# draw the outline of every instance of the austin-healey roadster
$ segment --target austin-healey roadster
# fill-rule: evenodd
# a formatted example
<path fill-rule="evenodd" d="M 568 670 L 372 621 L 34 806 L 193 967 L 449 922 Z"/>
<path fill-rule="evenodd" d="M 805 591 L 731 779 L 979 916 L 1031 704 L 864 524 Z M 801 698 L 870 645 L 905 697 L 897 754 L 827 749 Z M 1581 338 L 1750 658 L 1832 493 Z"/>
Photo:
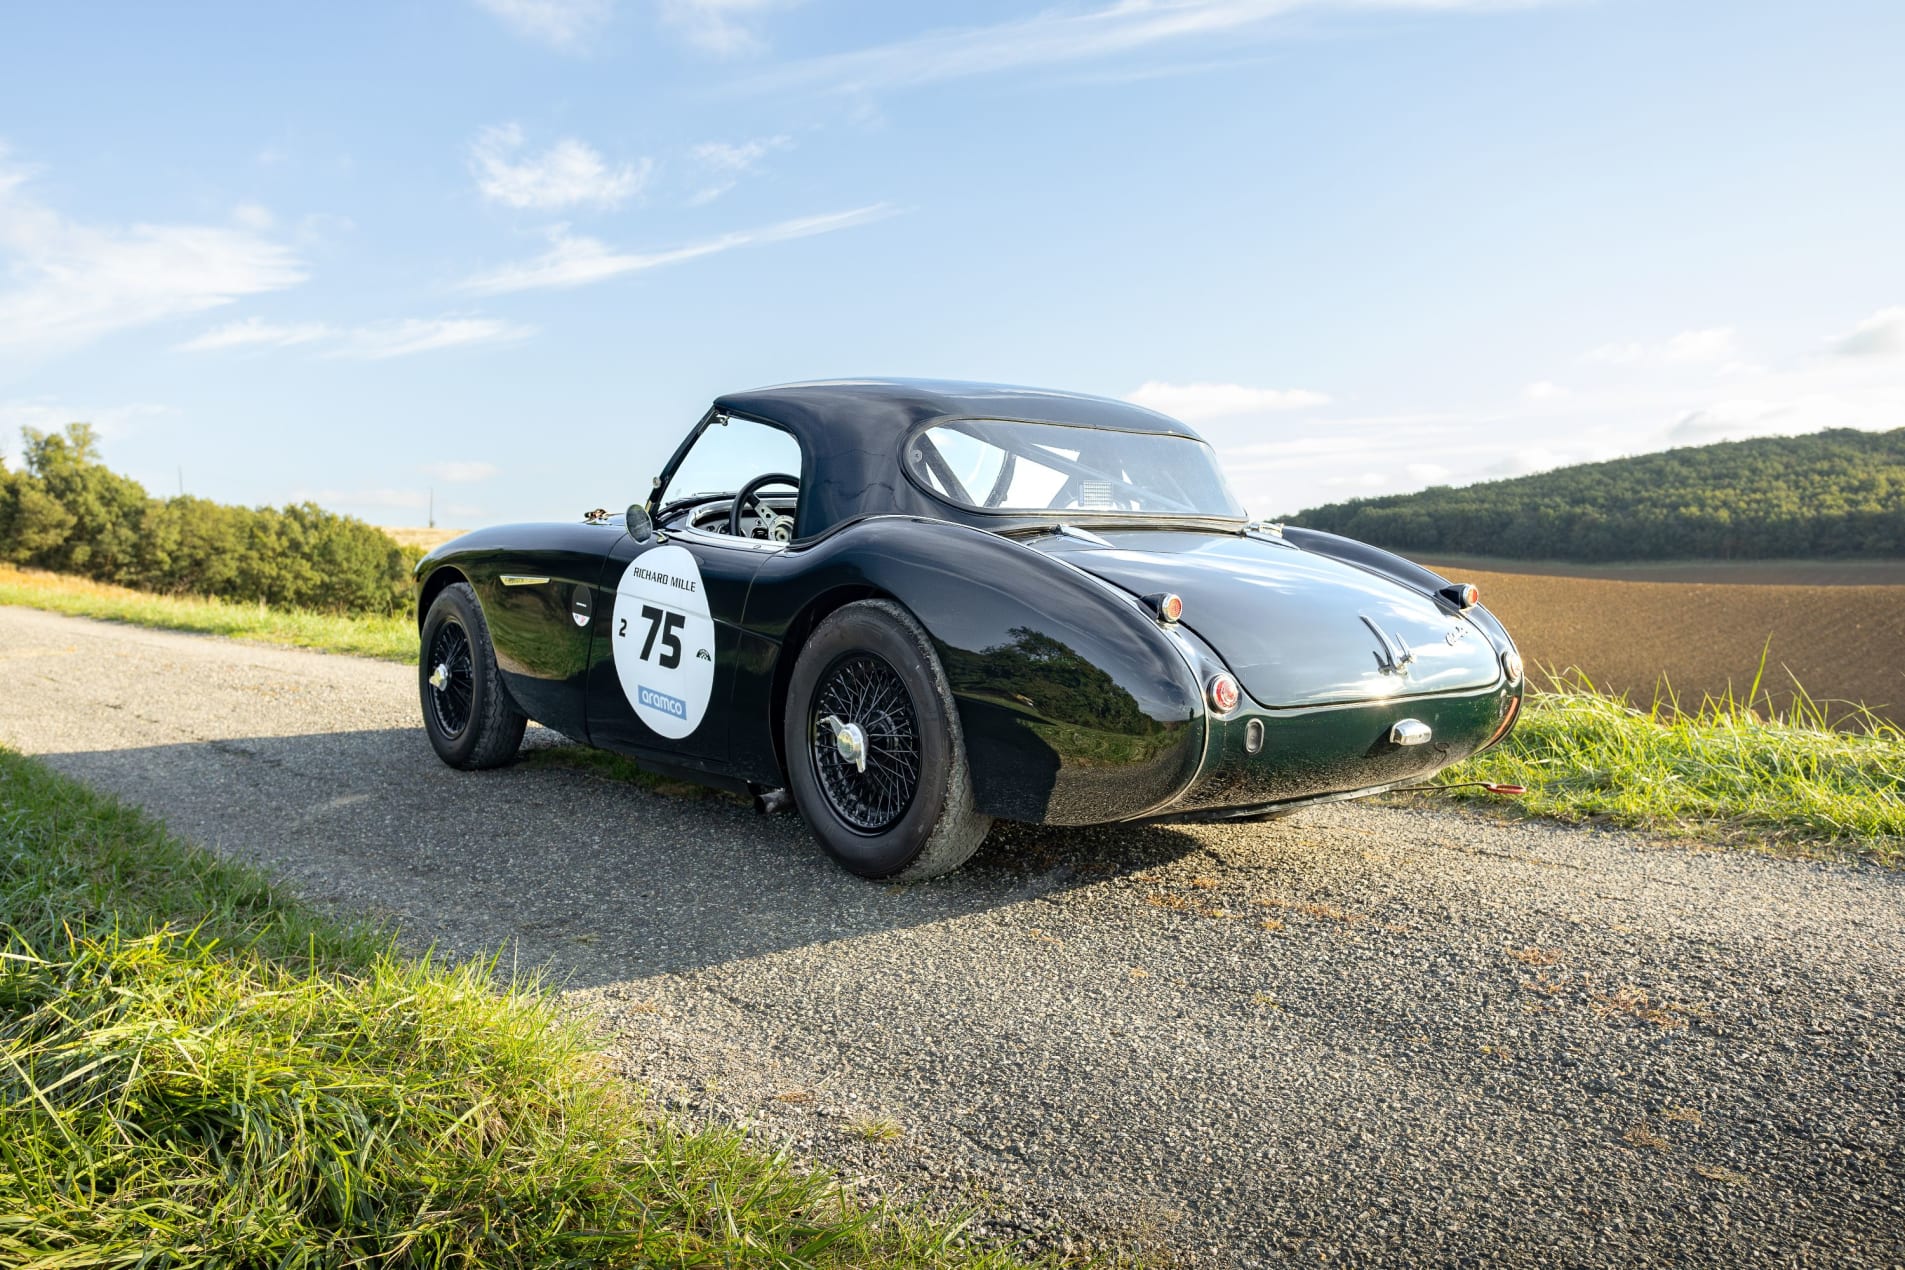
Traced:
<path fill-rule="evenodd" d="M 528 719 L 652 769 L 796 807 L 826 852 L 858 875 L 918 880 L 958 868 L 1000 819 L 1067 825 L 1176 819 L 1260 819 L 1418 781 L 1501 740 L 1515 723 L 1524 689 L 1521 657 L 1474 590 L 1385 551 L 1326 533 L 1251 521 L 1228 488 L 1211 448 L 1183 423 L 1125 402 L 1044 390 L 946 382 L 859 380 L 795 384 L 721 396 L 691 430 L 645 496 L 621 514 L 478 530 L 435 549 L 418 564 L 421 708 L 428 738 L 445 763 L 467 769 L 501 766 L 517 752 Z"/>

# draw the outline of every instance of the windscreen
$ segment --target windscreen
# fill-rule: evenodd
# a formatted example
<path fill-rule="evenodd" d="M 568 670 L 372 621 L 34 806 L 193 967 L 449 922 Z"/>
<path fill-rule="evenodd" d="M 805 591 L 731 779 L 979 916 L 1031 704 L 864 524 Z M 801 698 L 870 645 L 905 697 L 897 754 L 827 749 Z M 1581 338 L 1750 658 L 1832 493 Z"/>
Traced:
<path fill-rule="evenodd" d="M 1022 421 L 962 419 L 938 424 L 917 434 L 907 447 L 905 460 L 914 477 L 938 496 L 966 508 L 1005 513 L 1052 512 L 1243 518 L 1244 513 L 1225 484 L 1210 447 L 1200 440 L 1165 434 L 1128 432 Z"/>

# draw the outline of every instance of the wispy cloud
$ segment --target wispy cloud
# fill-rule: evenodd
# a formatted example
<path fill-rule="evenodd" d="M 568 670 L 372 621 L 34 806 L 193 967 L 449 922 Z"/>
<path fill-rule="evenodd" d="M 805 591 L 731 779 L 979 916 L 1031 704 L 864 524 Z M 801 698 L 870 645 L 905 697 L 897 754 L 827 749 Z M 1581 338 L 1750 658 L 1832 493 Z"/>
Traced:
<path fill-rule="evenodd" d="M 22 429 L 30 428 L 42 431 L 54 431 L 74 422 L 89 422 L 102 437 L 111 440 L 126 436 L 140 429 L 145 421 L 180 414 L 177 408 L 156 403 L 138 402 L 108 406 L 78 404 L 52 397 L 0 401 L 0 461 L 17 468 L 21 460 L 17 442 Z"/>
<path fill-rule="evenodd" d="M 425 510 L 431 501 L 429 492 L 423 489 L 369 488 L 349 490 L 345 489 L 313 489 L 299 488 L 292 493 L 288 501 L 296 503 L 313 502 L 332 508 L 370 508 L 384 510 Z"/>
<path fill-rule="evenodd" d="M 404 319 L 351 327 L 338 327 L 323 323 L 272 324 L 253 318 L 211 329 L 176 347 L 183 352 L 209 352 L 248 348 L 281 348 L 309 345 L 318 347 L 326 356 L 370 360 L 379 360 L 474 344 L 514 343 L 535 334 L 535 328 L 496 319 L 466 316 L 453 316 L 434 319 Z"/>
<path fill-rule="evenodd" d="M 1881 309 L 1859 323 L 1849 332 L 1831 341 L 1832 350 L 1841 356 L 1860 358 L 1905 355 L 1905 306 L 1894 306 Z"/>
<path fill-rule="evenodd" d="M 1126 400 L 1190 423 L 1237 416 L 1322 406 L 1331 400 L 1326 394 L 1309 390 L 1256 388 L 1232 383 L 1201 382 L 1180 384 L 1151 380 L 1127 395 Z"/>
<path fill-rule="evenodd" d="M 1090 9 L 1050 9 L 1031 17 L 984 26 L 941 30 L 882 45 L 800 61 L 749 81 L 750 85 L 773 88 L 819 87 L 842 92 L 865 92 L 1003 72 L 1116 57 L 1159 46 L 1232 36 L 1300 10 L 1381 11 L 1443 13 L 1531 8 L 1554 0 L 1119 0 Z"/>
<path fill-rule="evenodd" d="M 378 360 L 476 344 L 514 343 L 535 334 L 535 328 L 497 319 L 470 317 L 450 317 L 434 319 L 408 319 L 355 328 L 350 331 L 336 351 L 336 356 Z"/>
<path fill-rule="evenodd" d="M 78 347 L 111 333 L 213 308 L 247 296 L 289 287 L 306 279 L 304 267 L 294 252 L 250 225 L 134 225 L 124 227 L 82 224 L 41 203 L 28 192 L 32 171 L 9 162 L 6 148 L 0 144 L 0 264 L 12 282 L 0 285 L 0 355 L 34 356 Z"/>
<path fill-rule="evenodd" d="M 1798 403 L 1791 401 L 1773 401 L 1754 399 L 1722 399 L 1688 412 L 1667 431 L 1665 438 L 1672 445 L 1701 445 L 1717 441 L 1789 433 L 1800 419 Z"/>
<path fill-rule="evenodd" d="M 696 193 L 690 201 L 690 206 L 701 206 L 713 201 L 736 185 L 740 177 L 754 171 L 768 154 L 792 146 L 792 139 L 784 134 L 738 142 L 708 142 L 695 146 L 691 153 L 696 163 L 713 177 L 712 182 Z"/>
<path fill-rule="evenodd" d="M 233 222 L 242 228 L 262 233 L 275 227 L 276 219 L 267 207 L 255 202 L 243 202 L 234 208 L 232 214 Z"/>
<path fill-rule="evenodd" d="M 1613 346 L 1622 352 L 1577 366 L 1565 389 L 1541 379 L 1493 399 L 1429 411 L 1349 416 L 1328 409 L 1295 414 L 1275 423 L 1246 416 L 1220 418 L 1203 426 L 1240 496 L 1255 513 L 1279 514 L 1351 494 L 1404 492 L 1425 485 L 1499 478 L 1672 447 L 1839 428 L 1887 429 L 1905 419 L 1905 383 L 1891 354 L 1894 323 L 1905 326 L 1905 308 L 1884 308 L 1826 339 L 1805 340 L 1768 356 L 1764 367 L 1744 369 L 1734 360 L 1744 339 L 1727 326 L 1684 332 L 1674 337 Z"/>
<path fill-rule="evenodd" d="M 708 52 L 723 56 L 757 52 L 765 45 L 753 23 L 771 10 L 789 7 L 800 0 L 662 0 L 660 10 L 662 22 L 689 43 Z"/>
<path fill-rule="evenodd" d="M 596 150 L 577 138 L 562 139 L 540 154 L 521 154 L 525 136 L 519 126 L 513 123 L 484 129 L 470 146 L 470 165 L 480 191 L 488 200 L 519 209 L 557 210 L 582 205 L 613 209 L 640 192 L 653 169 L 649 158 L 612 165 Z"/>
<path fill-rule="evenodd" d="M 420 470 L 425 474 L 439 481 L 452 484 L 473 483 L 487 480 L 499 474 L 500 469 L 496 464 L 483 461 L 446 461 L 426 465 Z"/>
<path fill-rule="evenodd" d="M 338 334 L 335 328 L 323 323 L 276 324 L 252 317 L 210 329 L 176 347 L 181 351 L 202 352 L 247 347 L 288 347 L 332 339 Z"/>
<path fill-rule="evenodd" d="M 741 248 L 815 236 L 868 224 L 894 214 L 898 209 L 885 203 L 850 210 L 784 221 L 759 228 L 736 231 L 683 246 L 651 252 L 621 252 L 594 238 L 570 234 L 565 226 L 551 231 L 551 248 L 541 255 L 472 277 L 463 284 L 465 290 L 486 295 L 538 289 L 574 287 Z"/>
<path fill-rule="evenodd" d="M 1661 343 L 1654 344 L 1632 341 L 1602 345 L 1584 354 L 1583 361 L 1612 365 L 1667 366 L 1737 361 L 1740 356 L 1735 330 L 1729 326 L 1682 331 Z"/>
<path fill-rule="evenodd" d="M 564 52 L 581 52 L 607 26 L 614 14 L 614 0 L 475 0 L 477 6 L 493 15 L 518 34 Z"/>
<path fill-rule="evenodd" d="M 741 172 L 752 170 L 767 153 L 789 145 L 791 139 L 784 134 L 770 137 L 753 139 L 739 143 L 711 142 L 698 145 L 693 150 L 694 158 L 715 170 Z"/>

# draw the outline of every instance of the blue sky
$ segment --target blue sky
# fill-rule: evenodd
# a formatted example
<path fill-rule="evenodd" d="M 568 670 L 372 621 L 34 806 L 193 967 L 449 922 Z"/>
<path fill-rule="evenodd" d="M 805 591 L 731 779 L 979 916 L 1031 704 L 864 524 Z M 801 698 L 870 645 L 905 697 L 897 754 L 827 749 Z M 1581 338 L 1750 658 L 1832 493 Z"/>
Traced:
<path fill-rule="evenodd" d="M 1217 445 L 1241 498 L 1258 514 L 1732 436 L 1905 424 L 1905 117 L 1898 77 L 1905 8 L 1895 3 L 1674 3 L 1658 0 L 1161 0 L 937 4 L 828 0 L 395 0 L 372 5 L 11 5 L 0 45 L 0 435 L 87 418 L 104 432 L 109 462 L 149 485 L 251 504 L 310 498 L 383 524 L 421 524 L 433 489 L 440 524 L 566 516 L 637 497 L 682 432 L 718 392 L 791 379 L 874 373 L 989 379 L 1128 396 L 1186 418 Z"/>

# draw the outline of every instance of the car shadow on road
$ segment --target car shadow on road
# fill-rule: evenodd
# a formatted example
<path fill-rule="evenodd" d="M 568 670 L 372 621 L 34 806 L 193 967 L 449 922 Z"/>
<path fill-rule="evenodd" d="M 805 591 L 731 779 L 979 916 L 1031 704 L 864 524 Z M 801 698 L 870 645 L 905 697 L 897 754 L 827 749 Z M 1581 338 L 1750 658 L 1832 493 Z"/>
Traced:
<path fill-rule="evenodd" d="M 62 771 L 150 810 L 181 835 L 217 851 L 261 864 L 321 906 L 394 923 L 407 941 L 469 956 L 502 952 L 513 965 L 542 968 L 564 986 L 583 987 L 705 967 L 798 947 L 921 925 L 1041 898 L 1171 862 L 1201 849 L 1193 835 L 1165 826 L 1120 826 L 1068 829 L 1002 824 L 965 869 L 930 883 L 903 885 L 858 880 L 827 860 L 797 814 L 764 816 L 731 800 L 658 795 L 630 782 L 561 764 L 522 762 L 490 772 L 461 772 L 441 765 L 418 728 L 221 739 L 141 748 L 45 754 Z M 561 744 L 556 735 L 535 730 L 531 747 Z"/>

